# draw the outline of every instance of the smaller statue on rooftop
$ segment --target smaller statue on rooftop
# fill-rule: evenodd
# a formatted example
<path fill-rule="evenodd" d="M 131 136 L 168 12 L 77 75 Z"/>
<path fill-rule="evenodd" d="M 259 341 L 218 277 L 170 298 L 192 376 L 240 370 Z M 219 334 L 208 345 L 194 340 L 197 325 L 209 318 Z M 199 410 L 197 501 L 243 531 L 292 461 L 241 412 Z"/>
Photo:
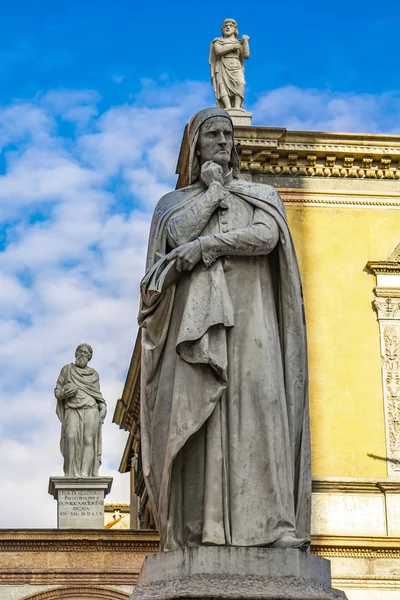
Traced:
<path fill-rule="evenodd" d="M 217 106 L 228 110 L 232 109 L 243 110 L 244 92 L 245 88 L 244 67 L 244 60 L 249 58 L 250 54 L 249 45 L 249 36 L 243 35 L 241 40 L 238 39 L 238 27 L 237 22 L 233 19 L 226 19 L 222 25 L 222 31 L 223 37 L 216 38 L 211 42 L 209 59 L 212 83 L 217 102 Z"/>

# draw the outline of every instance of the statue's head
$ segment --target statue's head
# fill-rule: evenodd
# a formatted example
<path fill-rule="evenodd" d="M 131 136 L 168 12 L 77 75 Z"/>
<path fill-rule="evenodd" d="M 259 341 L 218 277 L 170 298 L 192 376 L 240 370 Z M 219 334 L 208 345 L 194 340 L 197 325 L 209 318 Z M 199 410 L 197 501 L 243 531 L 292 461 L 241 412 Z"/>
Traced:
<path fill-rule="evenodd" d="M 87 366 L 88 362 L 91 360 L 93 353 L 92 347 L 89 344 L 83 343 L 78 345 L 75 352 L 75 365 L 82 368 Z"/>
<path fill-rule="evenodd" d="M 222 31 L 223 37 L 230 37 L 233 33 L 236 38 L 238 37 L 238 25 L 235 19 L 225 19 L 222 25 Z"/>
<path fill-rule="evenodd" d="M 240 163 L 234 142 L 234 129 L 230 115 L 225 110 L 215 107 L 211 107 L 202 110 L 195 114 L 186 128 L 182 148 L 185 148 L 184 153 L 180 158 L 178 166 L 180 177 L 179 188 L 199 181 L 201 166 L 204 162 L 211 160 L 222 166 L 228 164 L 232 169 L 234 178 L 238 176 L 240 169 Z"/>
<path fill-rule="evenodd" d="M 200 165 L 208 161 L 212 161 L 224 167 L 230 163 L 233 145 L 234 145 L 233 130 L 233 126 L 231 120 L 221 116 L 215 116 L 206 120 L 200 127 L 196 150 L 196 154 L 199 159 Z"/>

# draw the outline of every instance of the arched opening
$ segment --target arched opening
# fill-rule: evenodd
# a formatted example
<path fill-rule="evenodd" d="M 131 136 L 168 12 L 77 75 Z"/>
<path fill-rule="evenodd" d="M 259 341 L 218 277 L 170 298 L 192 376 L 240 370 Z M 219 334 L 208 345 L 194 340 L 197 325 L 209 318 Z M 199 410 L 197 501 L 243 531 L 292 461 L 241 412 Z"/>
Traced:
<path fill-rule="evenodd" d="M 127 594 L 113 589 L 92 587 L 66 587 L 43 591 L 35 594 L 24 597 L 22 600 L 127 600 L 130 596 Z"/>

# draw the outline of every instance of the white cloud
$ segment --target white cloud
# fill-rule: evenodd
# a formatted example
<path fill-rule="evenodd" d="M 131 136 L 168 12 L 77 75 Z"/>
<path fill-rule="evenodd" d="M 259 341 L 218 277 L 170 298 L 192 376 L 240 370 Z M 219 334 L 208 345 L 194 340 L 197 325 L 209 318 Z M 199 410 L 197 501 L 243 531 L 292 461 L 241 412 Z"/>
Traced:
<path fill-rule="evenodd" d="M 24 143 L 25 140 L 34 141 L 36 146 L 47 143 L 53 131 L 54 127 L 53 119 L 36 105 L 27 102 L 23 102 L 0 108 L 0 150 L 9 144 Z"/>
<path fill-rule="evenodd" d="M 284 127 L 288 129 L 347 132 L 376 132 L 397 133 L 400 128 L 400 92 L 389 92 L 375 95 L 371 94 L 341 93 L 328 90 L 304 89 L 292 86 L 286 86 L 262 94 L 252 108 L 254 115 L 254 124 L 270 126 Z"/>
<path fill-rule="evenodd" d="M 63 120 L 71 122 L 81 127 L 85 126 L 90 120 L 98 114 L 97 104 L 100 100 L 99 94 L 92 90 L 79 90 L 59 89 L 50 91 L 40 97 L 40 105 Z"/>

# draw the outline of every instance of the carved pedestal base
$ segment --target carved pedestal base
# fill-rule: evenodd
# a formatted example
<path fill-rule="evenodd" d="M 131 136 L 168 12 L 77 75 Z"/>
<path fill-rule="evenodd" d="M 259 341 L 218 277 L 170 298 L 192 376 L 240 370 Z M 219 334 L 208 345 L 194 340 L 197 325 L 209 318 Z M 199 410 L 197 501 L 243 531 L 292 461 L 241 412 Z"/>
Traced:
<path fill-rule="evenodd" d="M 214 598 L 234 600 L 244 599 L 271 600 L 346 600 L 345 593 L 331 588 L 330 562 L 302 550 L 234 547 L 213 547 L 201 546 L 148 556 L 145 560 L 139 578 L 139 582 L 129 600 L 170 600 L 191 598 L 206 600 Z"/>
<path fill-rule="evenodd" d="M 78 478 L 56 477 L 50 477 L 49 484 L 49 492 L 57 501 L 57 525 L 58 529 L 104 529 L 104 497 L 111 491 L 112 478 L 108 477 Z"/>
<path fill-rule="evenodd" d="M 229 109 L 226 109 L 230 116 L 232 120 L 234 126 L 251 126 L 252 113 L 248 112 L 244 109 L 238 109 L 233 108 Z"/>

